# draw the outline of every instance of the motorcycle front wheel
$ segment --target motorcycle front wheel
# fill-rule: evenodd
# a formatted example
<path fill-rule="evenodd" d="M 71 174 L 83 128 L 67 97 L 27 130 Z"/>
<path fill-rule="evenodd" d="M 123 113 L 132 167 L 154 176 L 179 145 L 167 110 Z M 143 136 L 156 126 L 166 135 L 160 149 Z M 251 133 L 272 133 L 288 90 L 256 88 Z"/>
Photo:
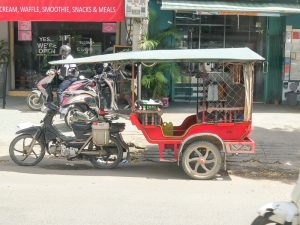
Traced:
<path fill-rule="evenodd" d="M 261 216 L 259 216 L 250 224 L 253 225 L 281 225 L 279 224 L 274 222 L 269 220 L 269 219 L 266 218 Z"/>
<path fill-rule="evenodd" d="M 34 92 L 32 92 L 27 96 L 26 100 L 27 106 L 32 110 L 36 111 L 40 110 L 42 106 L 44 103 L 44 101 L 42 97 L 38 94 Z"/>
<path fill-rule="evenodd" d="M 45 154 L 45 150 L 44 146 L 32 137 L 31 135 L 27 134 L 22 134 L 14 138 L 9 147 L 9 153 L 12 160 L 17 164 L 21 166 L 33 166 L 39 163 L 43 158 Z M 32 146 L 32 149 L 29 148 Z"/>
<path fill-rule="evenodd" d="M 108 144 L 104 146 L 96 146 L 92 141 L 89 146 L 89 151 L 98 151 L 100 155 L 91 156 L 90 159 L 91 164 L 96 168 L 101 169 L 112 169 L 117 167 L 121 161 L 123 156 L 123 149 L 116 139 L 114 137 L 110 137 L 110 139 L 109 144 Z"/>

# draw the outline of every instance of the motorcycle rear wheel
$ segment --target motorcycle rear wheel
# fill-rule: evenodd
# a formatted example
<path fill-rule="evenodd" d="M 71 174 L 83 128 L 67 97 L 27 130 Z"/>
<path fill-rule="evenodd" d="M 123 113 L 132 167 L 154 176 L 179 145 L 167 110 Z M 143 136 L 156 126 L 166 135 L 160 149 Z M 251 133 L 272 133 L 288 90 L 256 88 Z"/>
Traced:
<path fill-rule="evenodd" d="M 266 218 L 261 216 L 259 216 L 250 224 L 253 225 L 281 225 L 279 224 L 274 222 L 269 220 L 269 219 Z"/>
<path fill-rule="evenodd" d="M 36 140 L 34 141 L 32 135 L 28 134 L 22 134 L 13 139 L 9 147 L 9 153 L 12 160 L 17 164 L 21 166 L 34 166 L 40 162 L 43 158 L 45 154 L 45 147 L 40 143 Z M 33 140 L 34 144 L 31 152 L 28 155 L 29 147 L 32 143 Z"/>
<path fill-rule="evenodd" d="M 44 102 L 43 98 L 36 93 L 32 92 L 27 96 L 26 101 L 27 105 L 30 109 L 34 111 L 38 111 L 42 109 L 41 108 L 44 103 Z"/>
<path fill-rule="evenodd" d="M 110 143 L 104 146 L 100 147 L 91 142 L 88 148 L 89 148 L 90 151 L 94 150 L 99 151 L 99 155 L 97 156 L 91 156 L 90 159 L 91 164 L 96 168 L 101 169 L 112 169 L 117 167 L 121 161 L 123 156 L 123 149 L 116 139 L 114 137 L 110 137 Z"/>
<path fill-rule="evenodd" d="M 74 106 L 70 108 L 66 114 L 64 118 L 65 123 L 71 130 L 72 128 L 72 123 L 74 115 L 75 112 L 77 111 L 81 112 L 80 108 L 79 108 L 75 106 Z"/>
<path fill-rule="evenodd" d="M 72 123 L 80 120 L 81 121 L 80 119 L 76 118 L 76 112 L 87 113 L 87 114 L 89 117 L 88 121 L 84 121 L 86 122 L 90 121 L 96 116 L 94 112 L 95 111 L 89 110 L 89 113 L 87 110 L 83 109 L 82 108 L 77 106 L 74 106 L 69 109 L 64 118 L 65 123 L 72 131 Z"/>

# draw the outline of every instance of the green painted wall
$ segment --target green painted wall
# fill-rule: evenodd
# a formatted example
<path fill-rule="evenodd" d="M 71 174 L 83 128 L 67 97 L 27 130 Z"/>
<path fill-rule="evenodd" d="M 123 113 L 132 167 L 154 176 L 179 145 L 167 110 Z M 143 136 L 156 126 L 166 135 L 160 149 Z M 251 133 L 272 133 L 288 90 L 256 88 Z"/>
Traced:
<path fill-rule="evenodd" d="M 286 16 L 286 25 L 291 25 L 294 26 L 292 27 L 296 29 L 300 29 L 300 15 L 289 15 L 291 16 Z"/>
<path fill-rule="evenodd" d="M 273 103 L 281 100 L 282 86 L 282 74 L 283 52 L 284 45 L 283 40 L 283 33 L 285 26 L 285 17 L 268 17 L 267 20 L 266 45 L 266 59 L 268 63 L 268 71 L 264 77 L 264 103 Z"/>

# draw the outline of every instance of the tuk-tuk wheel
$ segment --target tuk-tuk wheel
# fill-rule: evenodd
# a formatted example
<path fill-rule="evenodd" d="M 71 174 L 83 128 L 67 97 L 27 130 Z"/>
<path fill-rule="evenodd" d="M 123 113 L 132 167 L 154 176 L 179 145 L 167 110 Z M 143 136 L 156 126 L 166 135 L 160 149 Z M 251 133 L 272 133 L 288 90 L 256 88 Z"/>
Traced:
<path fill-rule="evenodd" d="M 209 142 L 203 141 L 198 141 L 189 145 L 183 153 L 182 160 L 181 164 L 184 171 L 188 176 L 194 179 L 204 180 L 213 178 L 219 171 L 221 167 L 222 161 L 220 150 L 213 144 Z"/>

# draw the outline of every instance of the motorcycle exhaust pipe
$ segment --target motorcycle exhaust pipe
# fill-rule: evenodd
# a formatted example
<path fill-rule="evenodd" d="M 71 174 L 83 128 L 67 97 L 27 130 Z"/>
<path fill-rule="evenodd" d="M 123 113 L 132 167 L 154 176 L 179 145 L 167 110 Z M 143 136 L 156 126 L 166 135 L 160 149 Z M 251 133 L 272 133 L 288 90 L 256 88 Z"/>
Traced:
<path fill-rule="evenodd" d="M 95 155 L 99 155 L 99 152 L 94 151 L 96 152 L 92 151 L 84 151 L 79 154 L 85 155 L 89 155 L 94 156 Z"/>

